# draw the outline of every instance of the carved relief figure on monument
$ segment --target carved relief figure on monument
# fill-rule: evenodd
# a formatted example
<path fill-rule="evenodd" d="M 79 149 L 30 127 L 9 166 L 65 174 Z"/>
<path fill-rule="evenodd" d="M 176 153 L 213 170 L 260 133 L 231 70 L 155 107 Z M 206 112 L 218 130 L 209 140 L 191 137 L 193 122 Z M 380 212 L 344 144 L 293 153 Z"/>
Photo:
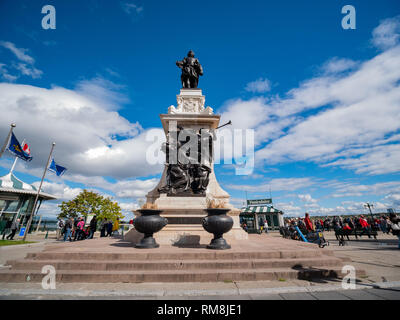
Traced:
<path fill-rule="evenodd" d="M 161 193 L 166 193 L 169 195 L 205 195 L 209 181 L 209 175 L 211 171 L 210 165 L 212 161 L 212 136 L 202 129 L 197 133 L 190 129 L 186 129 L 185 134 L 181 135 L 184 130 L 181 126 L 178 126 L 177 132 L 168 132 L 168 140 L 163 148 L 166 150 L 166 161 L 167 169 L 165 185 L 157 190 Z M 196 137 L 195 150 L 187 150 L 179 152 L 183 146 L 190 143 L 190 137 Z M 193 131 L 192 135 L 187 135 L 188 131 Z M 180 152 L 180 157 L 176 156 Z M 205 162 L 203 158 L 207 159 Z M 185 139 L 183 142 L 183 136 Z"/>

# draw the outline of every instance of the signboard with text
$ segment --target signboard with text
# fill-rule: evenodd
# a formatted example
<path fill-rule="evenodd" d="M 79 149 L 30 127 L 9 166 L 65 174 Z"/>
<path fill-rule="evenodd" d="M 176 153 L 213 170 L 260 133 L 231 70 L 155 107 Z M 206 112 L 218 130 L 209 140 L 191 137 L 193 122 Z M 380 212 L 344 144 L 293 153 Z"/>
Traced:
<path fill-rule="evenodd" d="M 247 205 L 259 205 L 272 204 L 272 199 L 270 198 L 266 199 L 262 199 L 252 200 L 247 200 Z"/>

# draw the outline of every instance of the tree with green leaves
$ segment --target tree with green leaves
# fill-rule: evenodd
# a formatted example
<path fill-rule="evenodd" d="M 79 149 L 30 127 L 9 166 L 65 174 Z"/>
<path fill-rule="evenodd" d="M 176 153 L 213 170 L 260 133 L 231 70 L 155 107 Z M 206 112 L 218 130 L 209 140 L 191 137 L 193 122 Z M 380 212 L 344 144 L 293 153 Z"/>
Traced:
<path fill-rule="evenodd" d="M 57 217 L 62 219 L 69 218 L 75 218 L 79 216 L 84 216 L 85 218 L 89 215 L 96 214 L 98 220 L 102 220 L 103 218 L 110 219 L 114 222 L 117 218 L 121 219 L 124 217 L 121 212 L 121 208 L 119 206 L 117 202 L 114 202 L 109 199 L 91 191 L 83 190 L 80 194 L 73 199 L 69 201 L 63 201 L 59 206 L 61 211 Z"/>

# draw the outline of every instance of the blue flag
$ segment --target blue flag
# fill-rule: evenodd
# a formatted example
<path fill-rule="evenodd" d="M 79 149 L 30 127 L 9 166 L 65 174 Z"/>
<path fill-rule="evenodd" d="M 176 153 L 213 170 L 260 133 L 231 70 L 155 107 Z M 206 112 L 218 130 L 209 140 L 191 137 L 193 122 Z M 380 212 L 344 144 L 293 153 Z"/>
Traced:
<path fill-rule="evenodd" d="M 19 142 L 15 136 L 13 132 L 11 135 L 11 136 L 7 149 L 14 155 L 25 161 L 31 161 L 33 157 L 30 154 L 30 153 L 24 151 Z"/>
<path fill-rule="evenodd" d="M 64 174 L 67 169 L 66 168 L 56 164 L 54 159 L 53 157 L 50 166 L 48 168 L 49 171 L 56 173 L 57 176 L 60 176 Z"/>

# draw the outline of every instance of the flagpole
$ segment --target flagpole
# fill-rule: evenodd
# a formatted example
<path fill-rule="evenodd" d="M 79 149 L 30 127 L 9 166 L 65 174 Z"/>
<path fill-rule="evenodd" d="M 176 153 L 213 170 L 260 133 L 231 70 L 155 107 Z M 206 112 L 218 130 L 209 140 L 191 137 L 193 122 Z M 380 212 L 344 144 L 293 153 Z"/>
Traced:
<path fill-rule="evenodd" d="M 3 146 L 1 150 L 0 151 L 0 158 L 1 158 L 5 150 L 6 149 L 10 138 L 14 127 L 16 127 L 16 125 L 17 124 L 13 123 L 9 126 L 11 127 L 7 137 Z"/>
<path fill-rule="evenodd" d="M 15 157 L 15 159 L 10 171 L 10 173 L 12 173 L 14 169 L 18 159 L 18 157 Z M 25 139 L 24 139 L 21 145 L 22 149 L 24 147 L 25 143 Z"/>
<path fill-rule="evenodd" d="M 24 234 L 23 240 L 24 242 L 29 231 L 30 226 L 32 221 L 35 210 L 38 200 L 41 189 L 48 167 L 51 157 L 55 144 L 53 141 L 51 149 L 47 162 L 46 166 L 45 166 L 41 181 L 41 182 L 38 189 L 35 200 L 30 217 L 27 224 Z"/>

